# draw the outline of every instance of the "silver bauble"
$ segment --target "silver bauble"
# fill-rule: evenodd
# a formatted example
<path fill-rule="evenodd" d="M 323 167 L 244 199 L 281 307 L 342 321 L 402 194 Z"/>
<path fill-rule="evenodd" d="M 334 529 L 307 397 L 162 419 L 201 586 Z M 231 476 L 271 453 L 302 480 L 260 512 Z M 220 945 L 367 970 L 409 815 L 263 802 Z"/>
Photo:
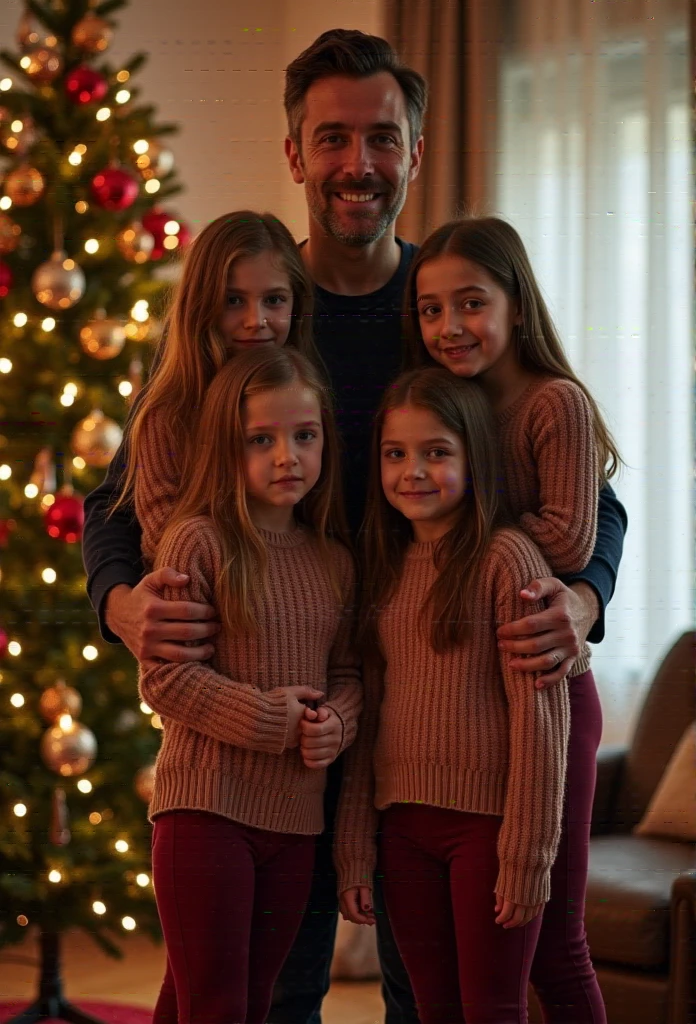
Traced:
<path fill-rule="evenodd" d="M 56 310 L 68 309 L 78 302 L 85 290 L 85 277 L 80 267 L 62 251 L 55 251 L 49 260 L 43 263 L 35 270 L 31 280 L 32 291 L 39 302 L 51 309 Z"/>
<path fill-rule="evenodd" d="M 70 719 L 69 724 L 64 727 L 59 723 L 46 730 L 41 741 L 41 756 L 49 769 L 65 777 L 83 774 L 94 762 L 97 751 L 97 742 L 93 733 L 80 723 Z"/>

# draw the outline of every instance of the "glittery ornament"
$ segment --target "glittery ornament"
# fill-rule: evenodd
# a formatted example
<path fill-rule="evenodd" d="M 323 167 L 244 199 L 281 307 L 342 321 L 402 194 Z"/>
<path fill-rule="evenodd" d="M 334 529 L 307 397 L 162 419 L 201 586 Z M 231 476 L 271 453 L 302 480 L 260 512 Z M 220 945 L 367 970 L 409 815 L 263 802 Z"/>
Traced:
<path fill-rule="evenodd" d="M 111 26 L 103 19 L 92 12 L 88 12 L 81 20 L 76 23 L 72 31 L 71 38 L 74 45 L 84 51 L 91 54 L 102 53 L 108 48 L 113 32 Z"/>
<path fill-rule="evenodd" d="M 96 738 L 91 731 L 80 723 L 70 719 L 69 724 L 61 721 L 46 730 L 41 740 L 40 749 L 44 762 L 49 769 L 65 777 L 83 774 L 94 762 L 97 750 Z"/>
<path fill-rule="evenodd" d="M 27 164 L 23 164 L 8 173 L 4 181 L 4 191 L 14 204 L 20 207 L 30 206 L 39 200 L 45 189 L 45 183 L 42 175 L 37 169 Z"/>
<path fill-rule="evenodd" d="M 13 281 L 13 275 L 9 266 L 1 260 L 0 263 L 0 299 L 5 298 L 8 294 L 11 288 Z"/>
<path fill-rule="evenodd" d="M 20 61 L 20 65 L 27 76 L 40 85 L 50 84 L 60 73 L 62 64 L 59 54 L 54 48 L 43 44 L 27 47 L 25 54 Z"/>
<path fill-rule="evenodd" d="M 83 498 L 70 492 L 56 495 L 56 501 L 45 511 L 44 520 L 46 531 L 50 537 L 71 544 L 80 541 L 84 520 Z"/>
<path fill-rule="evenodd" d="M 65 89 L 68 96 L 72 101 L 78 104 L 84 104 L 100 102 L 106 95 L 108 91 L 108 82 L 104 76 L 90 68 L 83 66 L 79 66 L 72 69 L 65 77 Z"/>
<path fill-rule="evenodd" d="M 126 260 L 140 264 L 147 261 L 155 245 L 154 236 L 138 221 L 132 223 L 118 233 L 115 239 L 117 247 Z"/>
<path fill-rule="evenodd" d="M 0 211 L 0 254 L 7 254 L 13 252 L 17 247 L 21 233 L 21 228 L 5 213 Z"/>
<path fill-rule="evenodd" d="M 54 685 L 46 688 L 39 699 L 39 710 L 45 721 L 52 725 L 62 714 L 68 714 L 74 718 L 78 717 L 82 708 L 82 700 L 78 691 L 71 687 L 67 686 L 63 679 L 58 679 Z"/>
<path fill-rule="evenodd" d="M 117 356 L 122 350 L 126 340 L 126 335 L 123 323 L 117 319 L 107 317 L 104 311 L 100 310 L 95 317 L 82 327 L 80 331 L 80 340 L 83 350 L 92 357 L 103 361 Z"/>
<path fill-rule="evenodd" d="M 130 174 L 118 167 L 109 167 L 100 172 L 93 178 L 90 186 L 91 194 L 98 205 L 104 209 L 112 211 L 121 211 L 129 207 L 137 198 L 139 190 L 138 183 Z"/>
<path fill-rule="evenodd" d="M 72 307 L 84 295 L 85 285 L 85 277 L 80 267 L 62 251 L 55 251 L 49 260 L 39 265 L 32 276 L 31 283 L 32 291 L 39 302 L 54 310 L 63 310 Z"/>
<path fill-rule="evenodd" d="M 110 462 L 121 443 L 122 435 L 121 429 L 116 422 L 104 416 L 101 410 L 95 409 L 86 417 L 78 423 L 73 432 L 71 439 L 71 445 L 74 454 L 84 459 L 87 465 L 98 468 L 105 468 Z"/>

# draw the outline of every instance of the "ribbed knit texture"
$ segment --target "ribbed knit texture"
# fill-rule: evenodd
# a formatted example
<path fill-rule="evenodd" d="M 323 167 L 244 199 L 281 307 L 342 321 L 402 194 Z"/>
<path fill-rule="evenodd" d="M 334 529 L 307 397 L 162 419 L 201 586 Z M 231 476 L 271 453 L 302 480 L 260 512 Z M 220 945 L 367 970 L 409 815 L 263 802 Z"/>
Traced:
<path fill-rule="evenodd" d="M 341 605 L 331 588 L 328 573 L 310 529 L 301 527 L 281 534 L 262 531 L 269 557 L 267 594 L 260 596 L 257 637 L 222 630 L 215 638 L 215 653 L 210 662 L 183 664 L 149 661 L 140 666 L 140 697 L 163 718 L 163 739 L 157 763 L 150 818 L 177 808 L 209 811 L 253 827 L 280 832 L 311 834 L 322 832 L 325 771 L 305 768 L 298 748 L 284 750 L 289 702 L 280 687 L 307 684 L 323 691 L 343 723 L 342 750 L 354 741 L 361 704 L 361 688 L 357 659 L 352 645 L 354 570 L 351 556 L 338 542 L 332 545 L 346 601 Z M 154 566 L 168 566 L 191 577 L 184 589 L 167 588 L 164 597 L 214 604 L 215 581 L 223 565 L 216 531 L 208 518 L 196 517 L 177 526 L 159 546 Z"/>
<path fill-rule="evenodd" d="M 134 487 L 134 500 L 136 515 L 142 529 L 141 551 L 146 571 L 152 571 L 159 542 L 170 519 L 180 489 L 181 479 L 180 461 L 174 449 L 174 441 L 169 431 L 164 409 L 160 407 L 148 412 L 143 426 Z"/>
<path fill-rule="evenodd" d="M 430 645 L 430 623 L 426 617 L 421 625 L 420 610 L 437 575 L 433 562 L 433 544 L 413 544 L 409 547 L 398 590 L 379 618 L 379 634 L 387 665 L 384 674 L 373 667 L 364 670 L 365 705 L 357 742 L 347 754 L 338 816 L 335 855 L 340 892 L 355 885 L 371 885 L 376 859 L 377 811 L 398 802 L 414 802 L 471 812 L 504 816 L 498 843 L 500 869 L 496 890 L 505 898 L 529 907 L 549 900 L 550 873 L 559 841 L 570 714 L 566 682 L 541 692 L 534 687 L 533 676 L 510 669 L 511 656 L 497 649 L 496 626 L 524 615 L 519 591 L 532 577 L 548 575 L 549 567 L 523 532 L 508 529 L 497 532 L 477 575 L 471 636 L 469 641 L 438 655 Z"/>
<path fill-rule="evenodd" d="M 591 407 L 582 389 L 571 381 L 544 376 L 531 384 L 518 399 L 497 417 L 506 496 L 515 519 L 541 551 L 555 575 L 580 572 L 590 560 L 596 540 L 599 479 L 597 446 L 595 442 Z M 589 669 L 590 651 L 587 643 L 568 674 L 575 676 Z"/>

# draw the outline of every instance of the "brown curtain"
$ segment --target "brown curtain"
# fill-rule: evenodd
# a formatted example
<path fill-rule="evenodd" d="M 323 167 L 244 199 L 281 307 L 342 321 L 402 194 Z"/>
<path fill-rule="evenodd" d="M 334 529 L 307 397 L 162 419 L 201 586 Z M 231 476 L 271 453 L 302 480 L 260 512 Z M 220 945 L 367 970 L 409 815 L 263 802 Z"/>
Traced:
<path fill-rule="evenodd" d="M 419 176 L 409 189 L 409 198 L 397 225 L 398 234 L 418 243 L 435 227 L 467 210 L 483 211 L 491 195 L 490 182 L 493 171 L 492 155 L 495 151 L 497 32 L 496 0 L 483 5 L 477 0 L 385 0 L 386 36 L 405 62 L 420 72 L 428 81 L 430 90 L 429 107 L 425 125 L 425 152 Z"/>

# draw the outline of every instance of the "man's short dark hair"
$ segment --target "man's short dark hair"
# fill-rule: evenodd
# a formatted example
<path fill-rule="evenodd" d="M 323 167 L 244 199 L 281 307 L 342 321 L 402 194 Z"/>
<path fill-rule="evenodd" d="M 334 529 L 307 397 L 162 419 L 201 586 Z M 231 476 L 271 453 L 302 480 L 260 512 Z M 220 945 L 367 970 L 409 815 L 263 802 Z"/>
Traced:
<path fill-rule="evenodd" d="M 419 73 L 401 62 L 393 47 L 381 37 L 366 34 L 358 30 L 332 29 L 323 33 L 286 68 L 284 103 L 288 125 L 288 134 L 299 149 L 301 138 L 301 126 L 305 115 L 304 100 L 308 89 L 319 79 L 339 75 L 361 78 L 369 77 L 380 72 L 387 72 L 393 75 L 401 88 L 406 101 L 412 150 L 422 134 L 423 120 L 427 105 L 427 83 Z"/>

